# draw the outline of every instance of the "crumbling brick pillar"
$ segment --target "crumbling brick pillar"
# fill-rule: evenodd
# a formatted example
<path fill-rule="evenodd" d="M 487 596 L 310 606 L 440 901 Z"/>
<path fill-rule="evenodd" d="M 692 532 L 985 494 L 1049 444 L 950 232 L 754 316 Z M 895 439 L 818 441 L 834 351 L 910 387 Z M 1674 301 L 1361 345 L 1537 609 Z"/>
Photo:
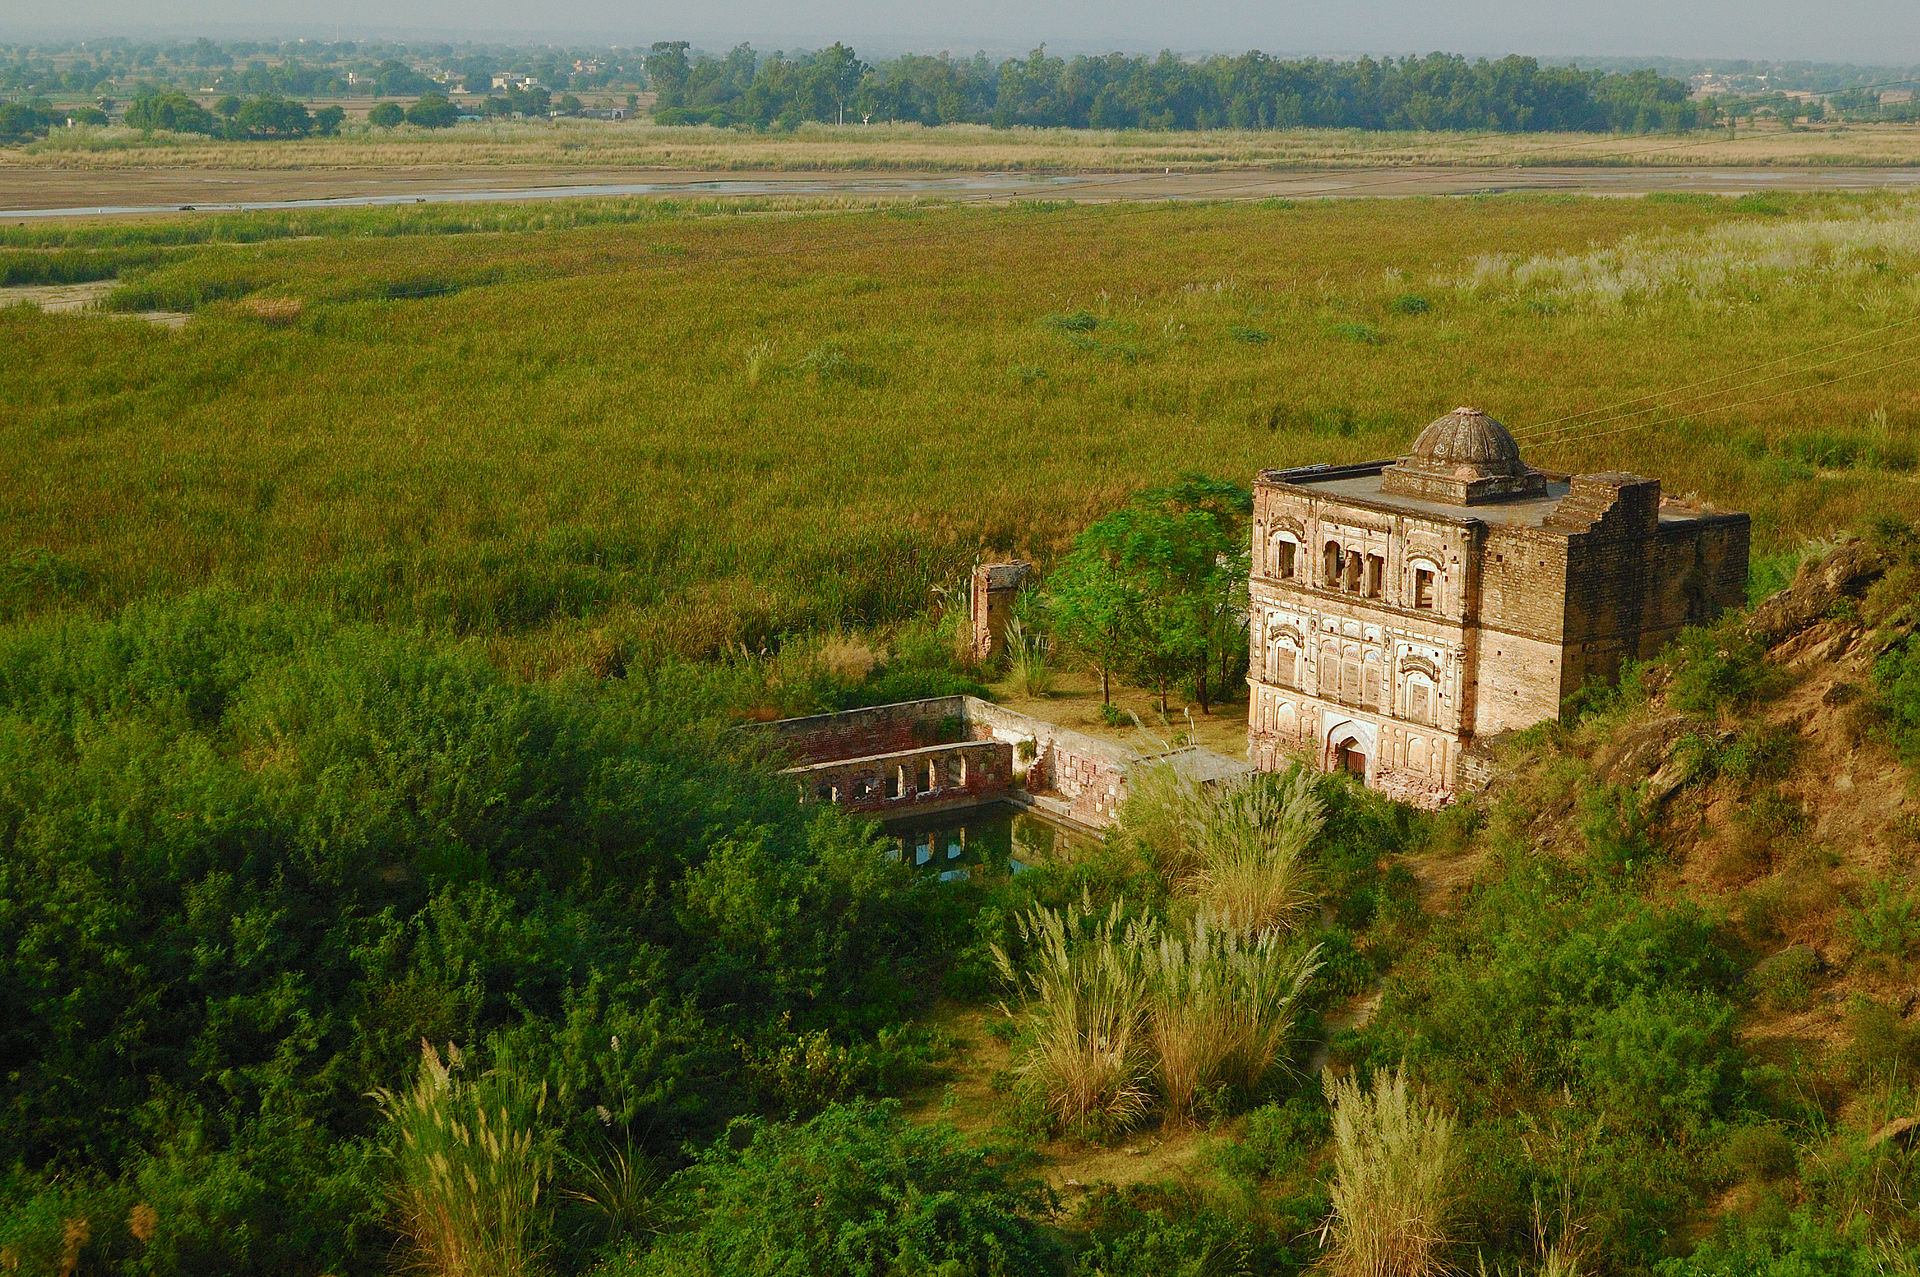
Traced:
<path fill-rule="evenodd" d="M 975 661 L 987 662 L 1004 649 L 1006 628 L 1018 592 L 1028 579 L 1032 566 L 1020 560 L 1008 563 L 975 565 L 970 583 L 971 649 Z"/>

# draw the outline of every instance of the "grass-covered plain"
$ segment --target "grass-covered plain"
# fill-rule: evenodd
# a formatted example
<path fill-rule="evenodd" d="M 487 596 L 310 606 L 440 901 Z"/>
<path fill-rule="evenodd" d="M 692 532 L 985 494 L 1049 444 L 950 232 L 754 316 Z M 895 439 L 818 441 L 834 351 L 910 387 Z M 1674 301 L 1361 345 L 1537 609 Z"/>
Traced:
<path fill-rule="evenodd" d="M 1865 510 L 1918 511 L 1911 327 L 1920 206 L 1888 198 L 1599 200 L 1514 197 L 1448 201 L 1185 207 L 710 211 L 639 203 L 288 215 L 8 229 L 1 259 L 16 274 L 62 260 L 95 274 L 127 264 L 112 306 L 196 312 L 177 334 L 118 318 L 1 310 L 0 610 L 11 616 L 230 583 L 253 593 L 317 601 L 344 615 L 482 636 L 529 672 L 769 647 L 804 629 L 890 624 L 922 609 L 980 554 L 1049 555 L 1128 492 L 1189 470 L 1248 480 L 1258 468 L 1395 454 L 1424 422 L 1462 402 L 1483 406 L 1513 427 L 1535 464 L 1566 469 L 1631 468 L 1753 514 L 1761 550 L 1847 525 Z M 1535 427 L 1666 393 L 1673 409 Z"/>

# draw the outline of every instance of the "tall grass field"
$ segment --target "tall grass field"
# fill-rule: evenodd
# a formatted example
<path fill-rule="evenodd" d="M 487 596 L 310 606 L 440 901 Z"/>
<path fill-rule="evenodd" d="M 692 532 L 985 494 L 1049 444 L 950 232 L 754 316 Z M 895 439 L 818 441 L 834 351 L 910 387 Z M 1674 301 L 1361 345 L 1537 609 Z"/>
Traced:
<path fill-rule="evenodd" d="M 121 274 L 108 309 L 191 311 L 178 333 L 120 315 L 0 310 L 0 618 L 112 606 L 216 583 L 326 605 L 340 615 L 485 639 L 506 664 L 532 674 L 769 649 L 804 629 L 885 625 L 925 609 L 980 556 L 1050 556 L 1129 492 L 1192 470 L 1248 481 L 1258 469 L 1395 455 L 1433 417 L 1468 402 L 1506 421 L 1535 465 L 1568 470 L 1631 469 L 1754 516 L 1758 552 L 1848 525 L 1868 510 L 1920 513 L 1916 450 L 1920 203 L 1888 197 L 1582 199 L 1530 196 L 1433 201 L 1181 206 L 719 210 L 620 202 L 498 209 L 338 212 L 5 229 L 0 258 L 11 279 L 63 260 L 68 274 Z"/>

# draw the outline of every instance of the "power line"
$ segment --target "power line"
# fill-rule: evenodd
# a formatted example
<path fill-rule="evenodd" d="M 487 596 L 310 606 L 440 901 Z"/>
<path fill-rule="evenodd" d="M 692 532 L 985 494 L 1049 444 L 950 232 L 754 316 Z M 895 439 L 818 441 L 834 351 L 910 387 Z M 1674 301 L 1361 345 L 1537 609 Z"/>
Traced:
<path fill-rule="evenodd" d="M 1646 400 L 1661 398 L 1759 370 L 1883 333 L 1919 321 L 1919 314 L 1886 325 L 1792 354 L 1765 361 L 1681 386 L 1654 392 L 1584 411 L 1546 420 L 1514 432 L 1516 439 L 1526 439 L 1547 432 L 1551 427 L 1603 413 L 1609 413 Z"/>
<path fill-rule="evenodd" d="M 1722 404 L 1698 410 L 1703 413 L 1730 411 L 1790 395 L 1821 389 L 1842 382 L 1870 375 L 1920 361 L 1920 352 L 1886 363 L 1829 378 L 1817 385 L 1786 388 L 1730 404 Z M 1662 423 L 1655 421 L 1644 421 L 1606 431 L 1600 431 L 1585 438 L 1599 438 L 1648 428 Z"/>
<path fill-rule="evenodd" d="M 1592 411 L 1611 414 L 1592 421 L 1563 425 L 1551 430 L 1536 429 L 1516 436 L 1516 440 L 1524 438 L 1530 443 L 1550 443 L 1590 428 L 1626 418 L 1711 398 L 1718 394 L 1732 392 L 1801 373 L 1815 371 L 1866 355 L 1881 353 L 1919 339 L 1919 333 L 1898 338 L 1874 350 L 1851 351 L 1832 359 L 1804 367 L 1791 367 L 1771 375 L 1691 396 L 1684 392 L 1779 363 L 1794 361 L 1872 334 L 1864 334 L 1788 356 L 1745 370 L 1738 370 L 1700 382 Z M 1920 320 L 1918 315 L 1874 331 L 1883 332 Z M 1640 408 L 1629 408 L 1625 406 L 1646 399 L 1663 400 Z"/>

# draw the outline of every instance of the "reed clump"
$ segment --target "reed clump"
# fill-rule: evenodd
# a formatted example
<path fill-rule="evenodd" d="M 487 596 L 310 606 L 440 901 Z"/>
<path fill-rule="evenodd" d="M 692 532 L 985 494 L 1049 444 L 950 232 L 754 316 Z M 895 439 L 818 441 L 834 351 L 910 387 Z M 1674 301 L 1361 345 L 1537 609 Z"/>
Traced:
<path fill-rule="evenodd" d="M 1062 911 L 1039 907 L 1015 919 L 1025 961 L 996 946 L 993 952 L 1003 978 L 1016 989 L 1029 1037 L 1017 1069 L 1055 1128 L 1083 1135 L 1122 1132 L 1145 1118 L 1157 1093 L 1167 1120 L 1181 1123 L 1219 1096 L 1250 1091 L 1284 1062 L 1300 999 L 1319 966 L 1319 949 L 1290 949 L 1281 933 L 1244 934 L 1202 910 L 1178 927 L 1138 917 L 1128 922 L 1122 901 L 1100 915 L 1084 897 Z"/>
<path fill-rule="evenodd" d="M 1126 922 L 1121 901 L 1100 915 L 1086 897 L 1060 911 L 1041 906 L 1015 919 L 1026 961 L 1018 964 L 1001 945 L 991 951 L 1002 977 L 1016 989 L 1030 1041 L 1018 1067 L 1023 1082 L 1041 1103 L 1054 1127 L 1086 1135 L 1126 1130 L 1148 1111 L 1151 1060 L 1148 1024 L 1150 981 L 1144 958 L 1151 939 L 1145 921 Z"/>
<path fill-rule="evenodd" d="M 1202 787 L 1185 778 L 1169 763 L 1139 769 L 1129 779 L 1129 794 L 1121 810 L 1121 825 L 1153 853 L 1158 866 L 1180 892 L 1231 929 L 1250 934 L 1291 931 L 1318 906 L 1318 880 L 1309 853 L 1324 827 L 1325 809 L 1312 775 L 1299 767 L 1285 774 L 1257 774 Z"/>
<path fill-rule="evenodd" d="M 1223 1090 L 1249 1091 L 1283 1063 L 1300 1000 L 1319 965 L 1319 946 L 1300 952 L 1289 951 L 1276 931 L 1249 936 L 1203 911 L 1184 930 L 1164 930 L 1147 955 L 1152 998 L 1150 1035 L 1156 1062 L 1156 1077 L 1169 1121 L 1187 1121 L 1205 1095 Z"/>
<path fill-rule="evenodd" d="M 1044 698 L 1052 693 L 1057 674 L 1046 636 L 1033 631 L 1019 614 L 1009 618 L 1005 634 L 1011 679 L 1014 687 L 1021 695 L 1031 698 Z"/>
<path fill-rule="evenodd" d="M 547 1212 L 542 1196 L 552 1170 L 552 1155 L 539 1128 L 545 1111 L 546 1086 L 533 1087 L 501 1068 L 475 1082 L 459 1076 L 465 1058 L 451 1043 L 445 1057 L 425 1040 L 414 1085 L 407 1092 L 374 1091 L 393 1138 L 394 1175 L 391 1191 L 400 1231 L 416 1253 L 421 1267 L 439 1277 L 529 1277 L 546 1271 L 541 1256 Z"/>
<path fill-rule="evenodd" d="M 1350 1075 L 1323 1078 L 1326 1097 L 1333 1110 L 1335 1175 L 1328 1191 L 1333 1210 L 1321 1238 L 1328 1245 L 1327 1270 L 1339 1277 L 1434 1277 L 1447 1270 L 1442 1256 L 1449 1242 L 1447 1227 L 1453 1196 L 1451 1180 L 1455 1156 L 1453 1118 L 1415 1094 L 1403 1067 L 1376 1071 L 1369 1088 Z"/>

